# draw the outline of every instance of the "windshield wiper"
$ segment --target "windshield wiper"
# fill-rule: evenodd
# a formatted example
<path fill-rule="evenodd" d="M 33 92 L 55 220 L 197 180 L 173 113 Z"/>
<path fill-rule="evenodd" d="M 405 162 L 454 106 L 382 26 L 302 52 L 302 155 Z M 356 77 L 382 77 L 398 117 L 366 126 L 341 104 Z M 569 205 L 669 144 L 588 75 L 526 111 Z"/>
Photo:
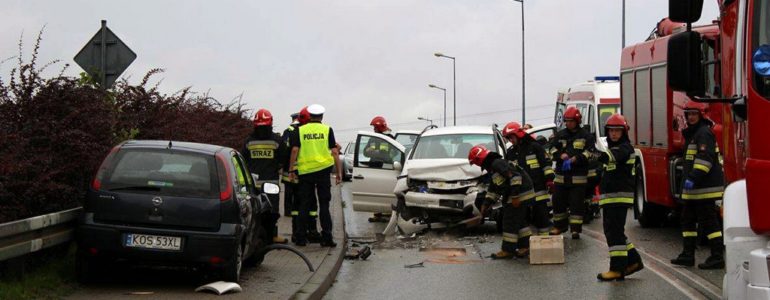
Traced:
<path fill-rule="evenodd" d="M 109 191 L 126 190 L 139 190 L 156 191 L 160 191 L 160 187 L 148 186 L 124 186 L 126 187 L 121 187 L 113 188 L 109 189 Z"/>

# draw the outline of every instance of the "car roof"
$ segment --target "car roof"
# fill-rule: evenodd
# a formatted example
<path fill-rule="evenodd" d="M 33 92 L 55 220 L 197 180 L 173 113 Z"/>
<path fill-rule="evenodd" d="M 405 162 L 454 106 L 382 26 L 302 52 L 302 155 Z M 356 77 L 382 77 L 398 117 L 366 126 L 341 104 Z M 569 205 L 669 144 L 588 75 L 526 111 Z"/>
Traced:
<path fill-rule="evenodd" d="M 431 129 L 423 133 L 422 136 L 434 136 L 438 135 L 459 134 L 493 134 L 494 132 L 491 126 L 475 126 L 469 125 L 467 126 L 454 126 L 442 127 Z"/>
<path fill-rule="evenodd" d="M 556 125 L 553 123 L 549 123 L 551 124 L 547 124 L 533 127 L 533 128 L 526 130 L 527 133 L 530 133 L 542 130 L 543 129 L 552 128 L 556 128 Z"/>
<path fill-rule="evenodd" d="M 175 141 L 163 140 L 129 140 L 124 143 L 121 148 L 137 148 L 160 149 L 166 149 L 171 143 L 171 149 L 177 149 L 213 155 L 222 150 L 230 149 L 232 148 L 216 145 L 199 143 Z"/>
<path fill-rule="evenodd" d="M 397 134 L 406 134 L 415 135 L 419 135 L 421 131 L 417 130 L 398 130 L 394 133 Z"/>

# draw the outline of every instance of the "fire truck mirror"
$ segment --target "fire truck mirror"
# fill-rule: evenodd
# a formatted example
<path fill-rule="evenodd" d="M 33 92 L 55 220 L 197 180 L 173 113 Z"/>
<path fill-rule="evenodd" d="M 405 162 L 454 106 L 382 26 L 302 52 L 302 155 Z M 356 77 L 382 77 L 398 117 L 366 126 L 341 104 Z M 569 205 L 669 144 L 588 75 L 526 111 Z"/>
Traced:
<path fill-rule="evenodd" d="M 702 38 L 698 32 L 691 31 L 687 31 L 673 35 L 669 40 L 667 54 L 670 59 L 668 64 L 667 75 L 669 86 L 676 91 L 686 92 L 690 96 L 703 96 L 705 93 L 705 88 L 704 67 L 702 63 Z"/>
<path fill-rule="evenodd" d="M 693 23 L 699 20 L 700 18 L 703 6 L 703 0 L 669 0 L 669 19 L 675 22 L 689 23 Z"/>

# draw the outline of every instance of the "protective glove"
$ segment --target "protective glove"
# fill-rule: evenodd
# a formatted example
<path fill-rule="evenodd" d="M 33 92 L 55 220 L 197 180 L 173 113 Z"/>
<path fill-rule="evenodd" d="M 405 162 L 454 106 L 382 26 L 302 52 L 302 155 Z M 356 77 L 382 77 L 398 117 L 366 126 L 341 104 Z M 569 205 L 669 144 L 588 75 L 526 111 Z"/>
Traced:
<path fill-rule="evenodd" d="M 683 189 L 688 190 L 689 190 L 693 189 L 694 185 L 694 182 L 689 179 L 688 179 L 684 182 Z"/>
<path fill-rule="evenodd" d="M 570 171 L 571 169 L 571 165 L 572 161 L 571 159 L 567 159 L 563 161 L 562 167 L 562 171 Z"/>

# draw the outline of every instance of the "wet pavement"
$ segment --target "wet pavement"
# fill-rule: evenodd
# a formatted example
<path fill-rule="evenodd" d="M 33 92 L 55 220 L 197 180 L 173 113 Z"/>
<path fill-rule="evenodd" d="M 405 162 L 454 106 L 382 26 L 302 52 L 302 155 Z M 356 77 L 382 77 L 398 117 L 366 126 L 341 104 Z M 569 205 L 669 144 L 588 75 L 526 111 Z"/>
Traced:
<path fill-rule="evenodd" d="M 496 299 L 557 298 L 584 299 L 674 299 L 703 298 L 697 292 L 672 276 L 663 276 L 649 268 L 631 276 L 623 282 L 598 282 L 595 275 L 608 269 L 607 247 L 604 242 L 586 235 L 580 240 L 564 239 L 566 263 L 557 265 L 530 265 L 527 259 L 501 260 L 492 260 L 486 257 L 500 249 L 500 236 L 496 233 L 494 223 L 487 224 L 473 229 L 435 230 L 413 235 L 384 237 L 378 235 L 385 227 L 386 223 L 368 223 L 370 214 L 352 211 L 349 191 L 343 186 L 343 199 L 347 204 L 345 210 L 346 228 L 351 244 L 371 245 L 373 254 L 366 260 L 345 260 L 333 287 L 327 293 L 324 299 L 385 299 L 400 298 L 437 299 L 473 298 Z M 664 229 L 666 239 L 659 239 L 657 230 L 636 232 L 632 228 L 631 239 L 641 247 L 658 249 L 644 240 L 663 240 L 662 243 L 673 243 L 667 248 L 678 253 L 673 235 L 675 230 Z M 600 221 L 587 227 L 601 232 Z M 667 257 L 668 249 L 659 253 Z M 639 227 L 634 223 L 629 228 Z"/>

